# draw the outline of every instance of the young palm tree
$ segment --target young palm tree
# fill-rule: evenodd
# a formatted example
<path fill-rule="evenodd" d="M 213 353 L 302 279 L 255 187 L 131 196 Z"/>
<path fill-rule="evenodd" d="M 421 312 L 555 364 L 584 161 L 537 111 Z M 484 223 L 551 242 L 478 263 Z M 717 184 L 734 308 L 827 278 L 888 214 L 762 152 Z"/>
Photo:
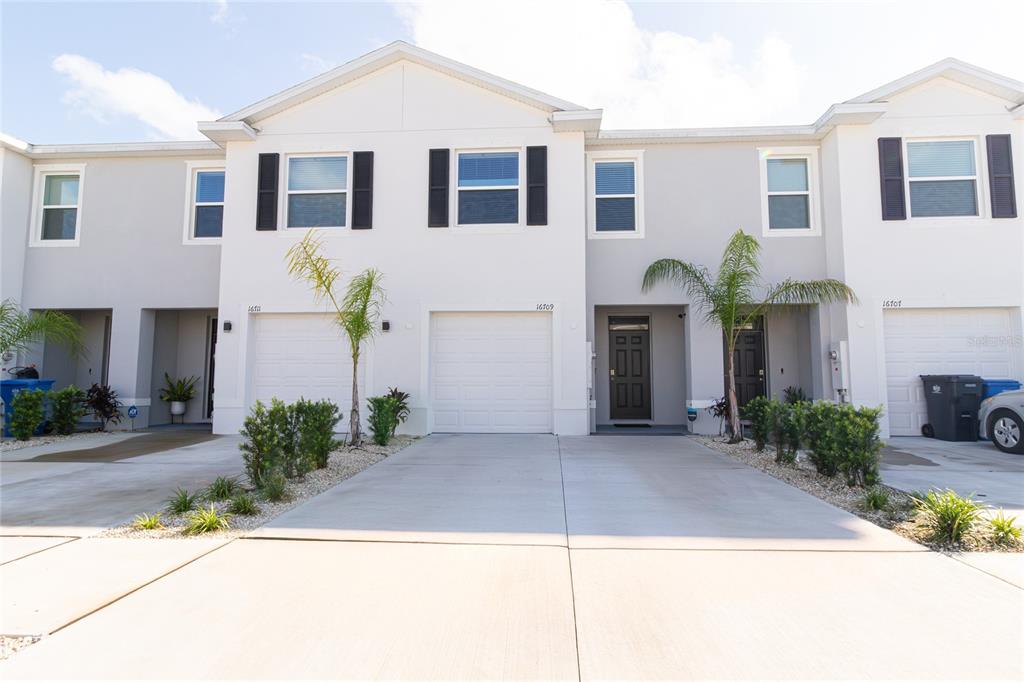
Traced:
<path fill-rule="evenodd" d="M 75 355 L 81 354 L 83 350 L 81 337 L 82 333 L 81 327 L 76 320 L 63 312 L 52 310 L 33 312 L 24 312 L 11 298 L 0 303 L 0 354 L 27 350 L 33 344 L 40 341 L 52 342 L 66 346 Z"/>
<path fill-rule="evenodd" d="M 383 277 L 381 272 L 373 268 L 368 269 L 352 278 L 340 299 L 335 291 L 335 285 L 341 276 L 341 272 L 323 253 L 322 240 L 315 230 L 310 230 L 302 240 L 291 247 L 287 253 L 288 271 L 295 278 L 304 280 L 310 285 L 318 302 L 326 300 L 334 309 L 337 323 L 348 338 L 352 362 L 352 407 L 350 415 L 349 437 L 350 445 L 360 446 L 362 440 L 358 383 L 358 366 L 363 344 L 377 334 L 381 307 L 387 298 L 381 284 Z"/>
<path fill-rule="evenodd" d="M 707 323 L 721 326 L 726 344 L 726 370 L 731 442 L 740 442 L 742 437 L 735 382 L 734 352 L 741 332 L 748 324 L 777 305 L 804 305 L 839 302 L 856 302 L 856 295 L 845 283 L 834 279 L 803 281 L 788 279 L 776 284 L 763 284 L 760 275 L 760 244 L 754 237 L 738 230 L 730 239 L 725 248 L 717 275 L 713 277 L 706 267 L 669 258 L 657 260 L 648 267 L 643 277 L 642 290 L 647 291 L 660 282 L 666 280 L 681 287 L 688 295 Z"/>

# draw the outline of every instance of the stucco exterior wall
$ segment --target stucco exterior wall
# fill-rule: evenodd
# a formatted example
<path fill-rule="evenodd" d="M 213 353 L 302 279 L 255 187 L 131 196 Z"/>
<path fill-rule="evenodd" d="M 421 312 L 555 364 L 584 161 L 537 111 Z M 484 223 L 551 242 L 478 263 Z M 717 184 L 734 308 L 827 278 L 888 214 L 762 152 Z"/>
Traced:
<path fill-rule="evenodd" d="M 858 293 L 860 306 L 849 306 L 842 312 L 849 337 L 852 402 L 882 407 L 887 403 L 883 305 L 894 305 L 902 308 L 1007 307 L 1018 311 L 1014 321 L 1017 339 L 1022 337 L 1020 308 L 1024 299 L 1024 213 L 1020 207 L 1022 186 L 1019 169 L 1024 168 L 1024 121 L 1011 117 L 1007 102 L 940 77 L 892 99 L 887 112 L 872 125 L 842 126 L 835 131 L 835 161 L 841 173 L 838 195 L 841 202 L 841 262 L 847 283 Z M 924 138 L 969 137 L 976 140 L 980 216 L 958 218 L 912 218 L 900 221 L 882 221 L 880 208 L 877 141 L 878 137 Z M 1012 219 L 992 219 L 989 205 L 985 135 L 1010 133 L 1012 137 L 1019 217 Z M 1024 356 L 1024 349 L 1019 344 L 1013 352 Z M 888 432 L 888 421 L 883 417 L 883 432 Z"/>
<path fill-rule="evenodd" d="M 254 230 L 258 153 L 280 152 L 282 173 L 289 153 L 374 151 L 373 229 L 369 230 L 322 230 L 326 251 L 348 276 L 371 266 L 383 271 L 389 300 L 382 313 L 392 326 L 369 346 L 364 357 L 367 391 L 374 396 L 395 385 L 412 393 L 413 414 L 408 423 L 430 430 L 428 352 L 430 311 L 536 311 L 538 305 L 553 305 L 554 428 L 557 433 L 586 433 L 585 283 L 583 146 L 583 133 L 554 133 L 545 113 L 414 64 L 401 62 L 260 122 L 261 134 L 254 142 L 228 143 L 226 197 L 219 319 L 233 323 L 233 330 L 218 339 L 214 430 L 219 433 L 236 432 L 252 398 L 248 383 L 251 309 L 266 313 L 322 311 L 305 284 L 291 280 L 285 269 L 285 253 L 307 231 L 284 229 L 284 193 L 279 194 L 279 230 L 270 233 Z M 523 148 L 529 145 L 548 146 L 548 225 L 532 226 L 515 227 L 455 227 L 443 228 L 427 228 L 428 149 L 443 148 L 460 149 Z"/>

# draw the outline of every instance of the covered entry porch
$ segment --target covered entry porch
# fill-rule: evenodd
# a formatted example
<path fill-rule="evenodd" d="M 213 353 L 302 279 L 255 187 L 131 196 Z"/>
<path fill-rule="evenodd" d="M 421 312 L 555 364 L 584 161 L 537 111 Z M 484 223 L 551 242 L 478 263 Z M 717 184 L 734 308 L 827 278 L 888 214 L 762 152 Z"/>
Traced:
<path fill-rule="evenodd" d="M 721 329 L 704 321 L 689 305 L 595 306 L 593 310 L 591 373 L 591 433 L 718 433 L 721 425 L 712 412 L 712 405 L 726 394 L 726 348 Z M 788 392 L 810 399 L 824 397 L 823 370 L 825 361 L 816 308 L 779 305 L 743 329 L 734 356 L 738 398 L 741 405 L 761 394 L 784 400 Z"/>

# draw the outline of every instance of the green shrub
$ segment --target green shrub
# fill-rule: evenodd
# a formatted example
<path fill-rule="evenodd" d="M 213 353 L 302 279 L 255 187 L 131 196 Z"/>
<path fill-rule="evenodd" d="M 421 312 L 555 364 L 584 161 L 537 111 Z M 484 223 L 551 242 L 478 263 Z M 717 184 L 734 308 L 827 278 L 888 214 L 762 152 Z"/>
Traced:
<path fill-rule="evenodd" d="M 920 499 L 914 498 L 917 511 L 927 528 L 931 530 L 933 539 L 945 543 L 959 543 L 963 536 L 971 530 L 982 516 L 985 505 L 968 497 L 962 497 L 948 489 L 943 491 L 931 490 Z"/>
<path fill-rule="evenodd" d="M 192 511 L 198 503 L 200 497 L 198 493 L 191 493 L 187 490 L 179 487 L 174 492 L 171 497 L 167 500 L 167 512 L 174 514 L 183 514 Z"/>
<path fill-rule="evenodd" d="M 206 499 L 212 501 L 222 501 L 231 498 L 239 488 L 238 479 L 219 476 L 207 488 L 205 494 Z"/>
<path fill-rule="evenodd" d="M 804 441 L 809 450 L 809 458 L 818 473 L 830 477 L 835 476 L 839 470 L 839 457 L 834 426 L 837 419 L 838 405 L 828 401 L 820 401 L 809 404 L 804 410 Z"/>
<path fill-rule="evenodd" d="M 45 393 L 37 389 L 30 390 L 26 389 L 16 392 L 11 401 L 12 412 L 9 427 L 12 434 L 17 440 L 30 440 L 37 429 L 43 424 L 45 417 Z"/>
<path fill-rule="evenodd" d="M 321 469 L 327 466 L 330 453 L 342 444 L 334 438 L 335 427 L 342 417 L 339 407 L 329 400 L 323 400 L 315 402 L 301 399 L 294 406 L 298 422 L 298 451 L 308 458 L 315 468 Z"/>
<path fill-rule="evenodd" d="M 259 514 L 259 509 L 255 500 L 251 495 L 244 493 L 237 493 L 231 500 L 228 507 L 228 511 L 232 514 L 245 516 Z"/>
<path fill-rule="evenodd" d="M 410 394 L 406 392 L 402 391 L 396 388 L 390 388 L 386 396 L 395 401 L 395 412 L 396 422 L 391 434 L 393 437 L 398 425 L 406 421 L 411 411 L 408 402 L 410 398 Z"/>
<path fill-rule="evenodd" d="M 885 509 L 889 503 L 889 494 L 887 490 L 877 485 L 866 490 L 862 502 L 863 508 L 868 511 L 879 511 Z"/>
<path fill-rule="evenodd" d="M 789 386 L 784 391 L 784 401 L 788 404 L 795 404 L 809 402 L 809 401 L 803 389 L 799 387 Z"/>
<path fill-rule="evenodd" d="M 837 419 L 834 424 L 839 469 L 846 477 L 849 486 L 870 486 L 880 482 L 879 467 L 880 452 L 883 444 L 879 436 L 879 427 L 878 423 L 881 409 L 864 407 L 855 408 L 850 405 L 839 405 L 837 412 Z"/>
<path fill-rule="evenodd" d="M 279 471 L 287 478 L 294 478 L 303 475 L 313 468 L 312 458 L 301 450 L 299 437 L 300 409 L 293 405 L 288 405 L 274 397 L 269 408 L 258 400 L 246 418 L 240 432 L 244 439 L 240 444 L 247 476 L 254 487 L 261 488 L 268 473 L 275 470 Z"/>
<path fill-rule="evenodd" d="M 61 435 L 73 434 L 79 422 L 87 413 L 85 405 L 86 393 L 74 385 L 70 385 L 57 391 L 51 392 L 49 399 L 51 410 L 50 422 L 55 432 Z"/>
<path fill-rule="evenodd" d="M 1006 517 L 1004 512 L 1001 509 L 996 515 L 988 519 L 989 526 L 994 544 L 1005 546 L 1013 546 L 1019 544 L 1022 538 L 1022 529 L 1015 525 L 1016 517 Z"/>
<path fill-rule="evenodd" d="M 212 503 L 207 507 L 202 507 L 190 513 L 187 518 L 185 527 L 183 531 L 185 535 L 193 535 L 202 534 L 219 530 L 228 529 L 230 526 L 229 521 L 232 515 L 227 512 L 219 512 Z"/>
<path fill-rule="evenodd" d="M 161 513 L 158 512 L 154 514 L 147 514 L 145 513 L 137 515 L 133 521 L 132 527 L 137 530 L 154 530 L 164 528 Z"/>
<path fill-rule="evenodd" d="M 261 491 L 263 495 L 268 501 L 275 502 L 281 501 L 285 499 L 287 495 L 287 479 L 280 471 L 272 471 L 264 477 Z"/>
<path fill-rule="evenodd" d="M 769 438 L 769 412 L 771 408 L 771 400 L 764 396 L 757 396 L 748 402 L 741 410 L 743 418 L 750 421 L 751 435 L 754 441 L 757 451 L 763 451 Z"/>
<path fill-rule="evenodd" d="M 373 442 L 378 445 L 386 446 L 399 423 L 397 415 L 398 402 L 393 398 L 386 395 L 372 397 L 368 399 L 369 412 L 368 423 Z"/>

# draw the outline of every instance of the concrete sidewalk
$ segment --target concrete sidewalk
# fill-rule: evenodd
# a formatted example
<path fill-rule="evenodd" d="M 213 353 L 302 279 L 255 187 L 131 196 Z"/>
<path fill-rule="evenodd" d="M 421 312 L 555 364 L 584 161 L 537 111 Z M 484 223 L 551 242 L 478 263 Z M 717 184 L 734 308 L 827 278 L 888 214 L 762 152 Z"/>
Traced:
<path fill-rule="evenodd" d="M 657 437 L 432 436 L 279 517 L 253 537 L 228 543 L 83 618 L 0 664 L 3 679 L 67 677 L 98 679 L 193 677 L 212 679 L 331 678 L 386 679 L 1021 679 L 1024 591 L 982 567 L 927 551 L 685 438 Z M 14 561 L 3 568 L 58 552 L 63 545 Z"/>

